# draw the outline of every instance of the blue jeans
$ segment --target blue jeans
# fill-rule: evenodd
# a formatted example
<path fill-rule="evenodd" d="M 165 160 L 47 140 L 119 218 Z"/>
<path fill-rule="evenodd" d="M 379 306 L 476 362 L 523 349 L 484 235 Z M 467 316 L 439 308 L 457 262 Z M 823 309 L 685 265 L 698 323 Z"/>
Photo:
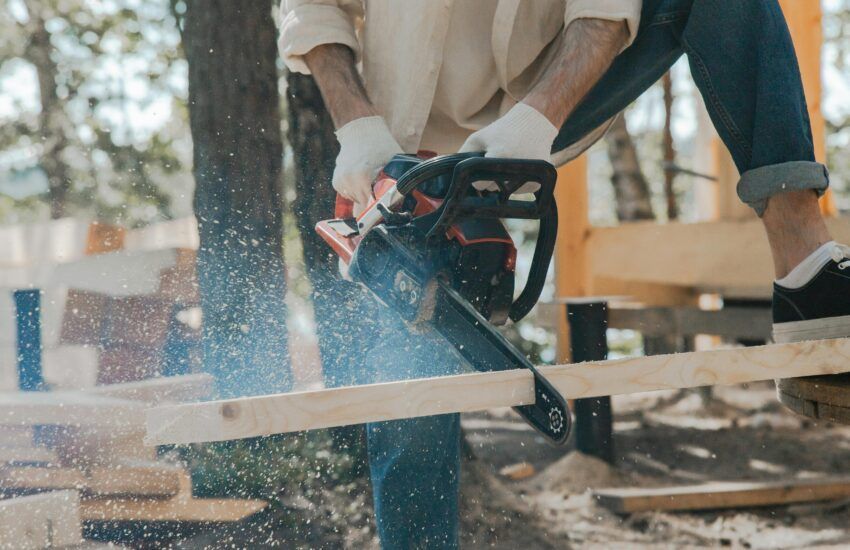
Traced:
<path fill-rule="evenodd" d="M 828 172 L 824 166 L 815 162 L 811 128 L 797 60 L 786 23 L 777 0 L 644 0 L 640 29 L 634 43 L 617 58 L 608 71 L 562 127 L 552 149 L 559 151 L 574 143 L 623 109 L 663 75 L 682 54 L 687 54 L 692 76 L 703 98 L 712 121 L 742 175 L 737 188 L 739 197 L 762 216 L 769 197 L 785 191 L 811 189 L 822 195 L 828 186 Z"/>
<path fill-rule="evenodd" d="M 553 148 L 557 151 L 571 145 L 618 113 L 661 77 L 684 52 L 688 55 L 692 74 L 722 141 L 727 145 L 742 176 L 738 188 L 740 198 L 761 214 L 769 197 L 784 190 L 809 189 L 822 193 L 829 185 L 826 168 L 814 161 L 814 150 L 804 94 L 792 42 L 778 3 L 774 0 L 645 0 L 640 28 L 634 44 L 624 51 L 563 126 Z M 369 454 L 378 529 L 384 549 L 457 547 L 458 517 L 459 421 L 457 414 L 368 425 Z M 440 364 L 456 365 L 455 360 L 446 357 L 445 345 L 421 344 L 416 354 L 403 352 L 417 341 L 398 326 L 385 334 L 380 352 L 387 361 L 382 363 L 391 378 L 425 376 L 441 370 Z"/>
<path fill-rule="evenodd" d="M 460 416 L 452 414 L 368 424 L 366 428 L 369 463 L 377 528 L 384 549 L 429 548 L 452 548 L 457 546 L 460 454 Z M 359 314 L 369 320 L 354 329 L 353 339 L 368 352 L 362 366 L 344 372 L 326 373 L 326 385 L 333 386 L 344 384 L 361 384 L 457 374 L 466 370 L 461 359 L 445 341 L 435 335 L 411 333 L 399 317 L 375 300 L 358 300 Z"/>

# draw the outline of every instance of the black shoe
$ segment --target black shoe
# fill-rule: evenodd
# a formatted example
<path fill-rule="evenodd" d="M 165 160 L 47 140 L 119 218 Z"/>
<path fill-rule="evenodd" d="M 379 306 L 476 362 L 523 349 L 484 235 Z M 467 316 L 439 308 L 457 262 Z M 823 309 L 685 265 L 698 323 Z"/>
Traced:
<path fill-rule="evenodd" d="M 850 337 L 850 247 L 836 244 L 831 259 L 810 282 L 798 289 L 788 289 L 774 283 L 772 308 L 773 314 L 773 334 L 775 343 L 783 343 L 810 340 Z"/>

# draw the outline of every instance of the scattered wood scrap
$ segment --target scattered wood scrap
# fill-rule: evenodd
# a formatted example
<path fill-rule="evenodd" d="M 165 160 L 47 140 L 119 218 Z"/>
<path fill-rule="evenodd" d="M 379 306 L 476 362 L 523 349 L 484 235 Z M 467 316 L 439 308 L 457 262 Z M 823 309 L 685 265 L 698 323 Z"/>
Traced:
<path fill-rule="evenodd" d="M 114 398 L 152 403 L 174 402 L 176 403 L 193 401 L 209 397 L 213 390 L 214 381 L 211 375 L 203 373 L 185 375 L 153 378 L 141 381 L 98 386 L 85 390 L 87 394 Z"/>
<path fill-rule="evenodd" d="M 181 474 L 180 492 L 174 498 L 166 499 L 110 498 L 94 498 L 84 500 L 81 505 L 81 514 L 85 521 L 124 521 L 155 522 L 170 521 L 208 523 L 219 523 L 239 521 L 264 509 L 269 505 L 266 501 L 246 499 L 198 499 L 193 497 L 191 491 L 191 481 L 188 474 Z"/>
<path fill-rule="evenodd" d="M 155 379 L 99 387 L 84 391 L 42 392 L 0 392 L 0 495 L 62 490 L 71 490 L 78 498 L 74 502 L 76 517 L 94 521 L 152 521 L 221 522 L 237 521 L 265 508 L 266 501 L 238 499 L 197 499 L 192 497 L 190 477 L 182 465 L 172 464 L 157 456 L 156 449 L 143 445 L 144 428 L 142 411 L 156 403 L 171 403 L 197 399 L 208 395 L 212 388 L 212 378 L 204 374 Z"/>
<path fill-rule="evenodd" d="M 82 536 L 79 494 L 74 491 L 55 491 L 46 493 L 0 500 L 0 548 L 12 548 L 20 550 L 32 550 L 77 545 L 83 542 Z"/>
<path fill-rule="evenodd" d="M 531 464 L 527 462 L 521 462 L 519 463 L 511 464 L 500 469 L 498 473 L 502 476 L 512 480 L 517 481 L 529 478 L 533 476 L 537 473 L 535 467 Z"/>
<path fill-rule="evenodd" d="M 88 495 L 128 495 L 152 497 L 170 497 L 179 492 L 181 468 L 162 463 L 132 464 L 110 467 L 98 467 L 87 470 L 64 467 L 10 467 L 0 468 L 0 488 L 7 490 L 27 491 L 40 490 L 71 489 L 78 490 Z"/>
<path fill-rule="evenodd" d="M 630 513 L 648 511 L 674 511 L 743 508 L 784 505 L 795 503 L 834 500 L 850 497 L 850 476 L 839 478 L 823 478 L 765 482 L 716 482 L 698 485 L 655 488 L 635 488 L 605 489 L 594 491 L 594 495 L 600 505 L 616 513 Z"/>
<path fill-rule="evenodd" d="M 330 427 L 528 404 L 534 401 L 532 374 L 525 369 L 499 372 L 477 373 L 423 379 L 158 407 L 147 411 L 147 443 L 151 445 L 192 443 L 227 440 Z M 850 372 L 850 339 L 826 340 L 664 355 L 541 367 L 541 371 L 566 399 L 571 399 L 713 385 L 729 385 L 756 381 Z"/>

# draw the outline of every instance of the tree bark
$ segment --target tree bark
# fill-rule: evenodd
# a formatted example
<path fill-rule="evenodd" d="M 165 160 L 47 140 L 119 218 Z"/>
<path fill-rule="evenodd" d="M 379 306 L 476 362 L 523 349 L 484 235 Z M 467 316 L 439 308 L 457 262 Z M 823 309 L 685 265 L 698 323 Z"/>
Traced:
<path fill-rule="evenodd" d="M 39 129 L 42 140 L 42 148 L 39 163 L 47 178 L 51 218 L 56 219 L 67 215 L 68 194 L 71 184 L 68 168 L 62 158 L 67 142 L 66 131 L 70 131 L 64 110 L 64 106 L 57 94 L 56 87 L 57 66 L 50 54 L 53 48 L 50 42 L 50 34 L 45 25 L 46 16 L 38 5 L 30 5 L 29 42 L 25 50 L 26 59 L 35 67 L 39 84 L 41 111 L 39 115 Z"/>
<path fill-rule="evenodd" d="M 617 216 L 619 221 L 655 220 L 651 202 L 649 187 L 641 168 L 635 145 L 628 131 L 624 114 L 620 114 L 616 119 L 606 135 L 608 154 L 613 170 L 611 181 L 615 191 Z"/>
<path fill-rule="evenodd" d="M 227 396 L 287 391 L 291 383 L 285 320 L 281 173 L 282 149 L 276 62 L 276 31 L 272 17 L 272 1 L 187 0 L 183 43 L 189 67 L 189 114 L 194 147 L 194 174 L 196 182 L 194 209 L 199 224 L 200 242 L 197 264 L 203 319 L 203 362 L 206 370 L 215 375 L 220 393 Z"/>
<path fill-rule="evenodd" d="M 672 131 L 672 119 L 673 115 L 672 111 L 674 98 L 673 95 L 672 78 L 669 70 L 662 78 L 663 92 L 665 112 L 665 120 L 662 141 L 663 139 L 664 185 L 668 220 L 674 220 L 678 218 L 678 206 L 674 188 L 675 172 L 675 152 Z"/>
<path fill-rule="evenodd" d="M 288 72 L 289 135 L 288 139 L 293 151 L 296 191 L 296 198 L 292 205 L 302 240 L 306 270 L 312 286 L 312 298 L 325 383 L 329 386 L 359 383 L 363 369 L 368 369 L 369 359 L 367 355 L 370 340 L 379 335 L 377 304 L 361 286 L 342 280 L 338 274 L 338 258 L 315 232 L 315 223 L 333 216 L 336 194 L 331 183 L 338 147 L 333 125 L 318 89 L 312 77 Z"/>

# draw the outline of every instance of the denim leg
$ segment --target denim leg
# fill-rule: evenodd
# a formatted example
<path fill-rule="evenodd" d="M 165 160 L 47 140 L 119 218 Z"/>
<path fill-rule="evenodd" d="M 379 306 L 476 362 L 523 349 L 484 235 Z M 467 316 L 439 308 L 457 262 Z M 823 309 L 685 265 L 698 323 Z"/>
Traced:
<path fill-rule="evenodd" d="M 367 444 L 376 521 L 383 549 L 433 548 L 456 548 L 458 543 L 458 510 L 460 455 L 460 415 L 453 414 L 387 422 L 367 424 Z M 387 308 L 376 303 L 363 305 L 364 314 L 369 316 L 369 332 L 356 332 L 357 345 L 363 348 L 368 359 L 348 373 L 347 383 L 361 384 L 455 374 L 462 372 L 462 362 L 442 339 L 426 334 L 411 334 L 401 320 Z"/>
<path fill-rule="evenodd" d="M 796 55 L 786 21 L 777 0 L 734 2 L 719 0 L 695 0 L 682 39 L 694 79 L 702 94 L 715 127 L 729 149 L 742 177 L 738 185 L 738 196 L 762 215 L 769 197 L 785 191 L 811 189 L 822 195 L 828 186 L 828 173 L 823 165 L 816 163 L 810 122 Z"/>
<path fill-rule="evenodd" d="M 739 197 L 762 215 L 769 196 L 790 190 L 811 189 L 822 195 L 828 185 L 828 174 L 824 166 L 815 162 L 811 131 L 797 60 L 786 24 L 777 0 L 645 0 L 640 30 L 633 45 L 622 53 L 562 128 L 553 148 L 558 151 L 575 142 L 624 108 L 662 75 L 682 53 L 687 53 L 693 77 L 720 137 L 729 149 L 742 176 L 738 186 Z"/>
<path fill-rule="evenodd" d="M 460 458 L 460 417 L 456 414 L 438 416 L 368 424 L 367 433 L 376 520 L 382 548 L 386 550 L 418 548 L 458 548 L 458 505 Z"/>

